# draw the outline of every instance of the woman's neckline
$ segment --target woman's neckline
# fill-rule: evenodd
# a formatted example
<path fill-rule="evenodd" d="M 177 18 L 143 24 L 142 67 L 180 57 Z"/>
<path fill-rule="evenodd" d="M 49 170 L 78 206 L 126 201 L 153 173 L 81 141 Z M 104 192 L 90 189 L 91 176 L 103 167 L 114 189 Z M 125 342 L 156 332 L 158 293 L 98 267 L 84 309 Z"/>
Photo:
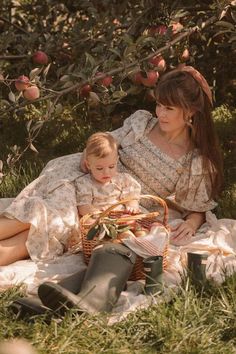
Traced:
<path fill-rule="evenodd" d="M 156 149 L 162 154 L 172 161 L 177 162 L 179 162 L 184 159 L 184 161 L 185 161 L 189 154 L 193 152 L 196 149 L 190 149 L 184 153 L 180 156 L 176 158 L 177 157 L 173 157 L 154 143 L 148 138 L 148 135 L 151 131 L 158 123 L 158 118 L 153 117 L 150 121 L 146 131 L 144 137 L 149 144 Z"/>

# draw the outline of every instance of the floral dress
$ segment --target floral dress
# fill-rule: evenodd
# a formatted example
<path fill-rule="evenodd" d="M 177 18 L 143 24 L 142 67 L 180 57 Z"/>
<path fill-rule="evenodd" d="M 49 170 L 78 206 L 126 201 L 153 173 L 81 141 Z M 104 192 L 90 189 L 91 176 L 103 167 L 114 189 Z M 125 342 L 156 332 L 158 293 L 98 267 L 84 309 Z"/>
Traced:
<path fill-rule="evenodd" d="M 140 183 L 143 193 L 158 195 L 163 198 L 168 198 L 174 206 L 186 214 L 190 211 L 204 212 L 213 209 L 217 204 L 210 199 L 209 176 L 203 173 L 202 160 L 196 149 L 177 160 L 173 159 L 161 151 L 147 139 L 147 135 L 158 121 L 147 111 L 139 110 L 126 119 L 122 127 L 112 132 L 113 136 L 118 140 L 121 172 L 128 172 Z M 4 213 L 5 216 L 18 219 L 31 225 L 26 245 L 31 258 L 36 261 L 42 259 L 52 259 L 62 254 L 69 238 L 79 234 L 79 221 L 77 207 L 76 189 L 79 188 L 79 178 L 85 175 L 79 169 L 81 153 L 76 153 L 52 160 L 45 167 L 38 178 L 26 187 L 14 200 Z M 151 203 L 144 206 L 151 210 L 155 206 Z"/>
<path fill-rule="evenodd" d="M 104 210 L 108 207 L 113 205 L 123 199 L 130 198 L 139 198 L 141 192 L 141 188 L 139 183 L 132 177 L 127 173 L 117 173 L 111 180 L 108 184 L 103 184 L 96 182 L 90 174 L 85 175 L 75 180 L 77 206 L 86 205 L 92 205 L 100 210 Z"/>

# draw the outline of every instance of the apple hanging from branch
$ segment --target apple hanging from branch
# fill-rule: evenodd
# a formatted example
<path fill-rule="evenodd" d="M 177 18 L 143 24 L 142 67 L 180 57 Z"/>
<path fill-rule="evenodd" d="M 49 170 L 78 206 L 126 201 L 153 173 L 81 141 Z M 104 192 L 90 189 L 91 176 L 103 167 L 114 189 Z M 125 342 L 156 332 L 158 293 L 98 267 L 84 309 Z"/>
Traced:
<path fill-rule="evenodd" d="M 15 86 L 18 91 L 24 91 L 28 86 L 29 88 L 30 82 L 30 81 L 28 77 L 26 76 L 22 75 L 18 77 L 15 82 Z"/>
<path fill-rule="evenodd" d="M 165 71 L 166 67 L 166 63 L 164 58 L 160 55 L 157 55 L 153 56 L 153 57 L 149 59 L 149 63 L 156 67 L 158 70 L 159 71 Z"/>
<path fill-rule="evenodd" d="M 157 71 L 151 70 L 147 72 L 146 73 L 146 77 L 142 76 L 142 77 L 141 81 L 143 85 L 147 87 L 151 87 L 155 86 L 156 83 L 159 77 L 159 73 Z"/>
<path fill-rule="evenodd" d="M 32 59 L 35 64 L 46 65 L 48 64 L 49 60 L 48 56 L 45 52 L 41 51 L 37 51 L 33 54 Z"/>
<path fill-rule="evenodd" d="M 40 92 L 37 86 L 35 85 L 31 86 L 30 86 L 26 88 L 23 92 L 23 94 L 24 98 L 30 101 L 32 101 L 40 97 Z"/>

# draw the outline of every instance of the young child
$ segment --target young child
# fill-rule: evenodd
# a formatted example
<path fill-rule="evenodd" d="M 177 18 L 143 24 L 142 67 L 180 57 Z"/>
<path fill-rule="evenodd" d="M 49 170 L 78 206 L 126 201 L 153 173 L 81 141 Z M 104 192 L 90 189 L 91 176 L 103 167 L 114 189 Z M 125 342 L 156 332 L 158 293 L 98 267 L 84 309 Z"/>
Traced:
<path fill-rule="evenodd" d="M 101 211 L 118 202 L 123 199 L 130 198 L 136 198 L 136 200 L 131 200 L 125 203 L 124 209 L 135 211 L 139 211 L 139 204 L 138 200 L 140 196 L 141 190 L 140 184 L 132 177 L 126 173 L 120 173 L 117 171 L 118 155 L 118 149 L 116 141 L 109 133 L 98 132 L 90 136 L 87 142 L 85 153 L 85 163 L 90 173 L 79 178 L 75 181 L 76 185 L 76 191 L 77 203 L 80 216 L 87 214 L 93 214 Z"/>

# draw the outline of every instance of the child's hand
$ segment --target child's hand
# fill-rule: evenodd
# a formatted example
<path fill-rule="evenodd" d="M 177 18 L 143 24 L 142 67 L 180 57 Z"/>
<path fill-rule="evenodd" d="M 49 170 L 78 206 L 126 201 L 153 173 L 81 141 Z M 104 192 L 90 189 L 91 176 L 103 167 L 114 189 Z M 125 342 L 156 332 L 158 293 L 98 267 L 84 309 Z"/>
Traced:
<path fill-rule="evenodd" d="M 138 204 L 130 204 L 126 205 L 126 210 L 132 213 L 136 213 L 140 212 L 140 208 Z"/>
<path fill-rule="evenodd" d="M 175 227 L 172 228 L 171 238 L 171 242 L 173 245 L 180 246 L 188 244 L 190 242 L 191 242 L 192 237 L 195 235 L 196 229 L 192 222 L 190 220 L 186 220 L 179 224 Z"/>

